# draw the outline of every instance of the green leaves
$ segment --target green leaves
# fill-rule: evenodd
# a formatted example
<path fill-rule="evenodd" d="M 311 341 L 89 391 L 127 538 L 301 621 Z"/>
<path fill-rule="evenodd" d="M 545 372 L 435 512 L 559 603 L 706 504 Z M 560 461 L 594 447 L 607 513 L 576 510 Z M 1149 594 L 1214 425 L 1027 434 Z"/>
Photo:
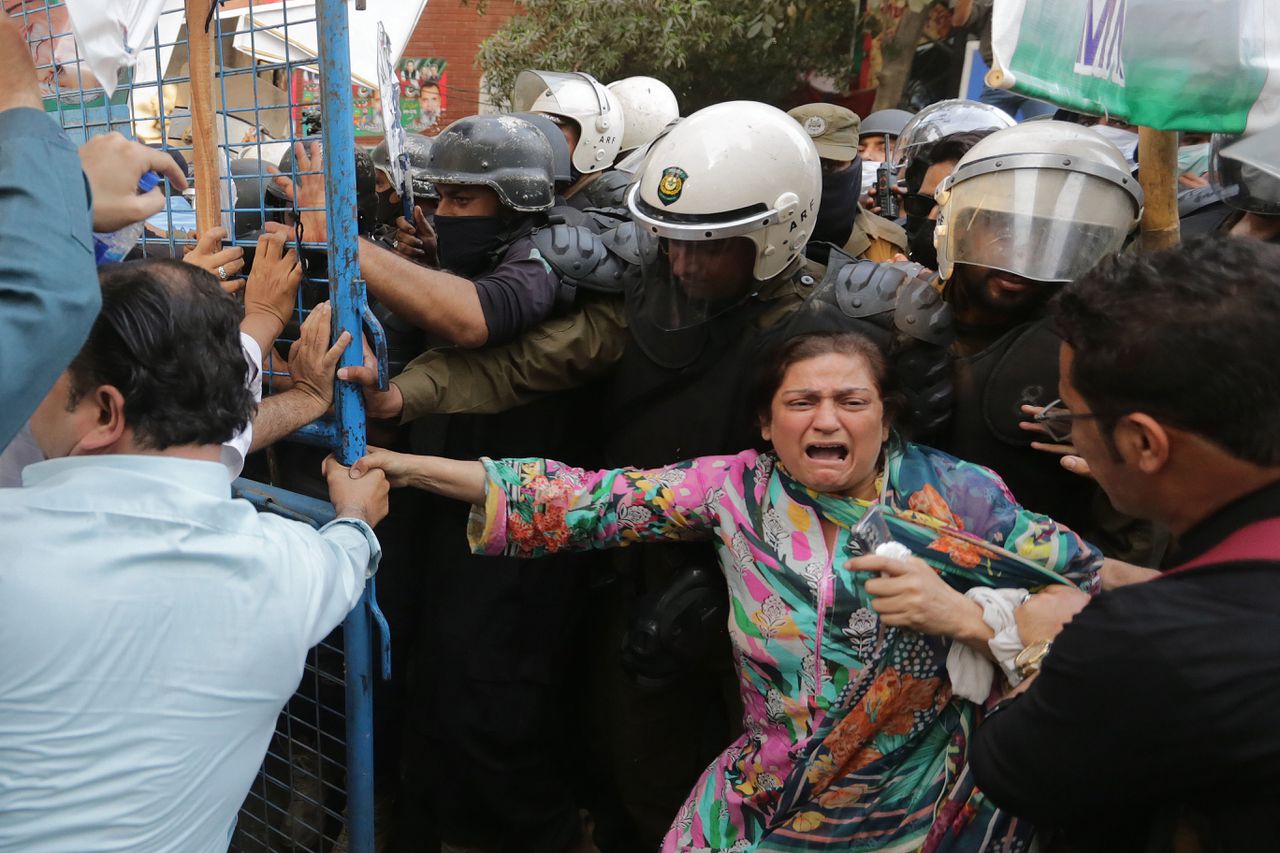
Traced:
<path fill-rule="evenodd" d="M 640 73 L 663 79 L 679 95 L 683 115 L 714 102 L 733 99 L 778 101 L 799 87 L 804 74 L 811 71 L 847 80 L 855 74 L 852 45 L 860 26 L 859 0 L 522 0 L 524 14 L 513 18 L 482 45 L 477 58 L 492 93 L 500 100 L 509 92 L 519 71 L 530 68 L 588 71 L 604 82 Z"/>

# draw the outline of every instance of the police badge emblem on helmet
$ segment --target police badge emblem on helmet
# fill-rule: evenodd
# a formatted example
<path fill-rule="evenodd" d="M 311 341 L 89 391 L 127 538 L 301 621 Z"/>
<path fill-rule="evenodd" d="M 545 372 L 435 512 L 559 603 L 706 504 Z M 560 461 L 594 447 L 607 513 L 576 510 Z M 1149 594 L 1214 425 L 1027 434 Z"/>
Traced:
<path fill-rule="evenodd" d="M 685 180 L 688 178 L 688 174 L 682 169 L 673 166 L 664 169 L 658 187 L 658 197 L 664 204 L 668 205 L 678 200 L 683 190 Z"/>

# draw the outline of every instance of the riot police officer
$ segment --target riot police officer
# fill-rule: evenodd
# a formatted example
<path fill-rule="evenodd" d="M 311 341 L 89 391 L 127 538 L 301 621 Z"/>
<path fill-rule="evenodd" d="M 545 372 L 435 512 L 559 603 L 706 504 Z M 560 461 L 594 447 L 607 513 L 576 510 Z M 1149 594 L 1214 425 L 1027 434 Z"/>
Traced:
<path fill-rule="evenodd" d="M 570 147 L 573 183 L 562 193 L 571 205 L 581 208 L 608 206 L 600 204 L 585 190 L 611 170 L 618 156 L 626 133 L 626 118 L 622 103 L 617 95 L 590 75 L 582 72 L 561 72 L 526 70 L 518 74 L 513 95 L 513 107 L 518 112 L 535 112 L 545 115 L 558 125 Z M 606 181 L 612 189 L 619 178 L 613 177 Z"/>
<path fill-rule="evenodd" d="M 544 134 L 527 122 L 511 116 L 472 116 L 454 122 L 436 137 L 420 177 L 432 183 L 441 198 L 434 219 L 441 270 L 427 269 L 365 239 L 360 242 L 360 264 L 370 293 L 394 313 L 439 340 L 470 348 L 505 341 L 551 314 L 559 291 L 559 278 L 528 238 L 554 203 L 553 154 Z"/>
<path fill-rule="evenodd" d="M 1063 122 L 1037 121 L 994 132 L 968 149 L 935 193 L 940 206 L 935 232 L 940 286 L 957 319 L 956 408 L 948 436 L 936 444 L 951 453 L 998 470 L 1018 500 L 1030 509 L 1050 515 L 1116 555 L 1137 556 L 1142 544 L 1116 541 L 1095 508 L 1096 486 L 1061 469 L 1055 458 L 1032 449 L 1021 406 L 1044 406 L 1057 396 L 1058 341 L 1048 328 L 1044 308 L 1059 286 L 1087 271 L 1103 256 L 1120 250 L 1141 219 L 1142 193 L 1121 151 L 1091 129 Z"/>
<path fill-rule="evenodd" d="M 405 215 L 403 201 L 393 181 L 388 141 L 384 139 L 370 152 L 375 171 L 375 190 L 378 200 L 375 218 L 379 225 L 392 231 L 399 230 L 398 220 Z M 415 205 L 422 205 L 427 215 L 433 214 L 438 197 L 433 184 L 421 176 L 427 165 L 433 139 L 422 134 L 409 132 L 405 134 L 405 152 L 408 156 L 408 167 Z"/>
<path fill-rule="evenodd" d="M 1240 135 L 1214 134 L 1210 142 L 1209 186 L 1191 191 L 1180 198 L 1179 205 L 1183 235 L 1213 232 L 1252 237 L 1271 242 L 1280 242 L 1280 178 L 1258 166 L 1272 148 L 1276 134 L 1271 130 Z"/>
<path fill-rule="evenodd" d="M 860 120 L 852 111 L 834 104 L 814 103 L 794 108 L 788 112 L 812 138 L 819 152 L 822 169 L 822 196 L 813 237 L 806 248 L 806 255 L 824 264 L 833 245 L 850 255 L 876 261 L 891 261 L 895 255 L 907 251 L 907 236 L 900 225 L 860 207 L 859 200 L 862 176 L 862 162 L 858 151 Z"/>

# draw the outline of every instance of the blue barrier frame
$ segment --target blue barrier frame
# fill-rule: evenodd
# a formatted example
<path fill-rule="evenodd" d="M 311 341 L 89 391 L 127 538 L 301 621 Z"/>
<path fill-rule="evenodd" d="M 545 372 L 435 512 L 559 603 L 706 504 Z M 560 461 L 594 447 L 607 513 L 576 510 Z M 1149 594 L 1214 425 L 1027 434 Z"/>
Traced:
<path fill-rule="evenodd" d="M 355 160 L 347 156 L 327 156 L 331 152 L 347 152 L 355 149 L 347 6 L 345 0 L 321 0 L 317 5 L 320 69 L 326 210 L 340 215 L 328 215 L 329 292 L 333 315 L 332 341 L 344 330 L 351 332 L 351 342 L 340 358 L 340 366 L 360 366 L 363 361 L 361 329 L 367 302 L 364 282 L 359 275 L 359 252 L 355 211 L 356 193 Z M 348 845 L 352 853 L 373 853 L 374 778 L 373 769 L 372 661 L 373 586 L 369 586 L 343 624 L 346 672 L 346 776 Z M 364 455 L 366 444 L 364 399 L 360 388 L 352 382 L 336 382 L 335 399 L 338 444 L 335 450 L 339 461 L 348 466 Z"/>
<path fill-rule="evenodd" d="M 229 68 L 222 55 L 224 31 L 221 0 L 208 0 L 209 20 L 187 21 L 188 27 L 215 28 L 219 86 L 225 108 L 220 120 L 225 141 L 218 155 L 231 159 L 230 117 L 255 116 L 264 109 L 288 109 L 291 114 L 296 107 L 291 95 L 287 104 L 263 107 L 259 95 L 259 76 L 265 72 L 313 68 L 320 71 L 323 151 L 344 152 L 355 150 L 350 64 L 348 10 L 346 0 L 316 0 L 314 21 L 319 35 L 319 58 L 302 57 Z M 342 626 L 344 672 L 340 676 L 344 696 L 345 752 L 344 814 L 326 811 L 332 819 L 342 818 L 350 852 L 371 853 L 374 846 L 372 691 L 375 623 L 380 631 L 380 668 L 384 678 L 389 676 L 389 635 L 377 603 L 373 580 Z M 345 329 L 354 340 L 339 360 L 342 367 L 362 364 L 361 331 L 362 327 L 379 356 L 379 385 L 385 387 L 385 337 L 367 306 L 364 281 L 360 278 L 354 162 L 346 156 L 325 156 L 323 168 L 328 216 L 329 300 L 333 310 L 332 341 Z M 130 102 L 103 101 L 101 106 L 88 106 L 102 91 L 85 88 L 77 47 L 75 89 L 63 89 L 59 73 L 52 76 L 53 116 L 77 142 L 97 133 L 118 130 L 130 135 L 136 117 Z M 365 453 L 365 413 L 362 392 L 355 384 L 338 382 L 335 389 L 335 415 L 310 425 L 295 436 L 296 440 L 331 448 L 341 462 L 349 465 Z M 234 492 L 262 509 L 318 526 L 334 517 L 332 505 L 271 486 L 239 480 Z M 192 144 L 171 145 L 165 124 L 181 114 L 170 114 L 163 85 L 188 83 L 189 75 L 166 75 L 161 65 L 161 48 L 182 45 L 181 35 L 162 41 L 157 28 L 155 41 L 139 58 L 156 63 L 155 79 L 139 86 L 155 87 L 161 136 L 167 146 L 190 153 Z M 34 18 L 44 23 L 49 39 L 72 35 L 52 22 L 52 10 L 65 4 L 65 0 L 49 0 L 45 8 L 13 12 L 23 24 Z M 252 80 L 253 106 L 232 108 L 227 99 L 227 79 L 247 76 Z M 142 246 L 165 244 L 172 252 L 193 242 L 175 233 L 172 209 L 168 211 L 168 237 L 145 237 Z M 222 214 L 255 213 L 266 220 L 266 203 L 259 199 L 252 208 L 241 202 L 222 205 Z M 337 665 L 332 672 L 316 672 L 332 690 L 339 687 Z M 215 186 L 200 190 L 232 192 L 233 177 L 229 174 Z M 256 32 L 278 28 L 249 24 L 247 32 L 254 55 Z M 283 3 L 283 31 L 312 19 L 289 20 L 288 7 Z M 334 662 L 339 652 L 325 641 L 317 650 Z M 237 17 L 255 12 L 252 3 L 227 15 Z M 287 736 L 289 715 L 286 707 L 280 733 Z M 132 76 L 119 87 L 127 93 L 135 87 Z M 255 146 L 260 160 L 264 143 L 259 136 Z M 249 246 L 231 234 L 227 243 Z M 44 63 L 37 68 L 57 72 L 57 66 Z M 336 841 L 321 835 L 320 848 Z M 268 760 L 290 760 L 269 752 Z M 179 8 L 163 14 L 186 16 Z M 317 749 L 318 761 L 330 760 Z"/>

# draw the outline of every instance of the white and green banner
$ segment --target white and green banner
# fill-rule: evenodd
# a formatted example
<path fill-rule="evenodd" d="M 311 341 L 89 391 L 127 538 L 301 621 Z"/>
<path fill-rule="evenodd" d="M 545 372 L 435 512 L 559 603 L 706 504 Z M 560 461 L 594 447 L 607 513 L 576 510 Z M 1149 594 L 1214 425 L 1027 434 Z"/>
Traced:
<path fill-rule="evenodd" d="M 1240 132 L 1280 124 L 1280 0 L 995 0 L 992 25 L 994 64 L 987 83 L 1090 114 L 1115 116 L 1129 122 L 1165 130 Z"/>

